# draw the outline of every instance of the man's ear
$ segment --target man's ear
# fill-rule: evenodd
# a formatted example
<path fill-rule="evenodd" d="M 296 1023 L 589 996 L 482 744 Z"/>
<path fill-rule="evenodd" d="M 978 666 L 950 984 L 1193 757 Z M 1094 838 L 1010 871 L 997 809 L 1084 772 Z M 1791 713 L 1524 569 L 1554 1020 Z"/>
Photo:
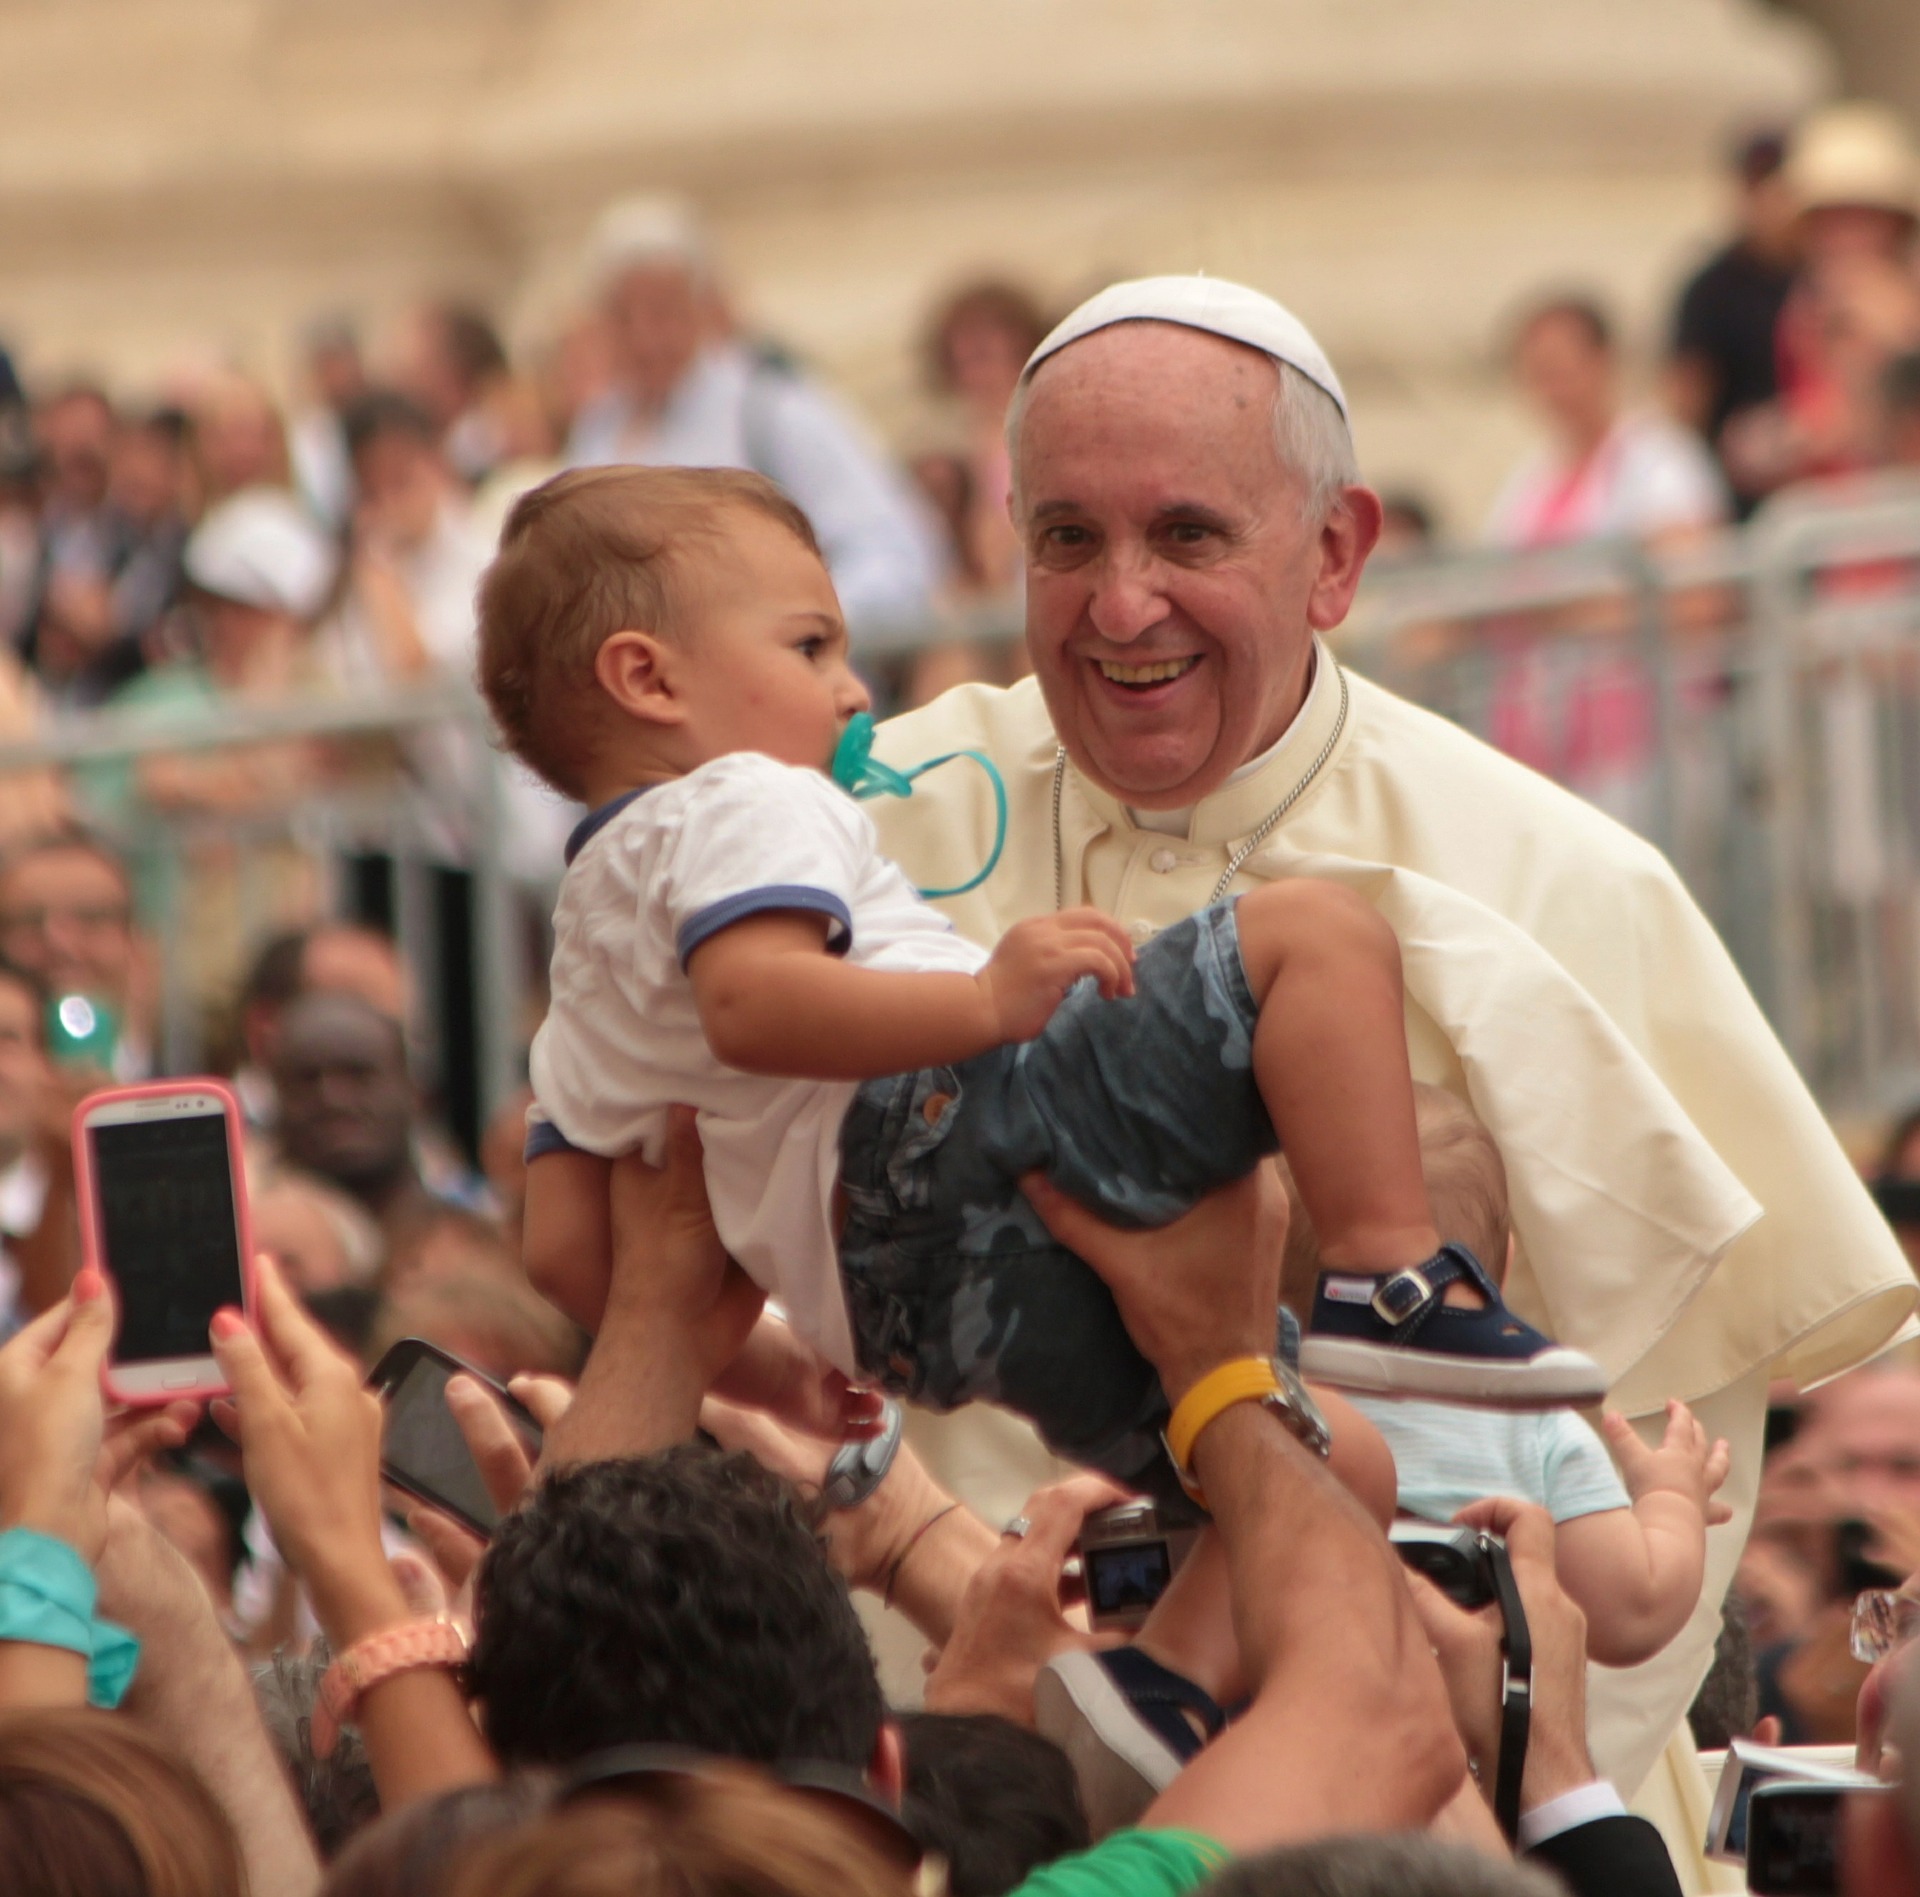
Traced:
<path fill-rule="evenodd" d="M 595 679 L 619 711 L 653 724 L 676 725 L 684 722 L 686 711 L 679 694 L 677 656 L 672 647 L 652 633 L 632 629 L 615 632 L 601 643 L 593 664 Z"/>
<path fill-rule="evenodd" d="M 1351 607 L 1366 561 L 1380 537 L 1385 512 L 1378 495 L 1368 488 L 1354 484 L 1343 489 L 1320 531 L 1320 569 L 1308 598 L 1307 619 L 1315 631 L 1326 632 L 1342 623 Z"/>
<path fill-rule="evenodd" d="M 897 1812 L 903 1800 L 905 1779 L 904 1743 L 898 1726 L 889 1720 L 882 1722 L 877 1735 L 867 1777 L 870 1787 Z"/>

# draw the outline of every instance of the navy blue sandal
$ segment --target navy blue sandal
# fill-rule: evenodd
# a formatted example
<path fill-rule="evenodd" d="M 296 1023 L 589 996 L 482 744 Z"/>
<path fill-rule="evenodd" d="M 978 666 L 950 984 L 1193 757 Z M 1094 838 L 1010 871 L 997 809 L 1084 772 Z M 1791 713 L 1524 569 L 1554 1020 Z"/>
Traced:
<path fill-rule="evenodd" d="M 1599 1403 L 1608 1382 L 1599 1365 L 1583 1354 L 1554 1342 L 1506 1308 L 1499 1288 L 1468 1249 L 1451 1243 L 1422 1265 L 1376 1279 L 1328 1271 L 1321 1275 L 1300 1357 L 1303 1376 L 1348 1392 L 1534 1411 Z M 1443 1301 L 1449 1285 L 1470 1282 L 1486 1300 L 1484 1307 L 1449 1306 Z"/>

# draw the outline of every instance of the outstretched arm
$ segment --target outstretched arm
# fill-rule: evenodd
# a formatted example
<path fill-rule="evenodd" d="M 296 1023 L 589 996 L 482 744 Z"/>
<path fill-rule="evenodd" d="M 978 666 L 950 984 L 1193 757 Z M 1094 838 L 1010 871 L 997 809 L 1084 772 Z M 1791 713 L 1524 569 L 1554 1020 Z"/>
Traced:
<path fill-rule="evenodd" d="M 1711 1499 L 1728 1472 L 1728 1445 L 1710 1440 L 1684 1404 L 1672 1402 L 1664 1441 L 1657 1451 L 1644 1444 L 1623 1417 L 1609 1413 L 1602 1422 L 1626 1480 L 1633 1507 L 1603 1511 L 1562 1523 L 1555 1532 L 1559 1581 L 1587 1615 L 1589 1656 L 1603 1665 L 1634 1665 L 1657 1654 L 1683 1627 L 1699 1601 L 1704 1580 L 1707 1525 L 1730 1518 L 1727 1508 Z"/>
<path fill-rule="evenodd" d="M 807 912 L 754 914 L 716 933 L 695 949 L 687 966 L 707 1043 L 720 1061 L 749 1073 L 831 1080 L 861 1080 L 964 1060 L 991 1047 L 1037 1034 L 1076 980 L 1091 974 L 1108 997 L 1132 992 L 1132 949 L 1119 925 L 1097 910 L 1081 909 L 1029 920 L 1010 930 L 980 974 L 890 971 L 852 966 L 828 953 L 828 921 Z"/>

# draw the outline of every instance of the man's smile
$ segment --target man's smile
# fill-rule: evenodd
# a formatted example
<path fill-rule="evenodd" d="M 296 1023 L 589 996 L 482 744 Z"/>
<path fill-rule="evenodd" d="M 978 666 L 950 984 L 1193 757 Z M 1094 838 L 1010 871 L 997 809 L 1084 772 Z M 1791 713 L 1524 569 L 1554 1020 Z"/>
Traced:
<path fill-rule="evenodd" d="M 1099 674 L 1111 684 L 1133 694 L 1146 693 L 1183 677 L 1200 663 L 1199 654 L 1131 664 L 1105 660 L 1092 661 Z"/>

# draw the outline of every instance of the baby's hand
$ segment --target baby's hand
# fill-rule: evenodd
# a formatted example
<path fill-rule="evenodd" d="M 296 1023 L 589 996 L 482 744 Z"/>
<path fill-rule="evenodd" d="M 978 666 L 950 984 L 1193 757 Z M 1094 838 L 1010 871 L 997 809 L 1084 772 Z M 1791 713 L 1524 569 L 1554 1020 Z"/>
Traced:
<path fill-rule="evenodd" d="M 1126 933 L 1116 921 L 1097 909 L 1084 907 L 1022 921 L 1007 932 L 976 979 L 988 999 L 994 1030 L 994 1045 L 1033 1039 L 1044 1027 L 1076 980 L 1092 975 L 1108 999 L 1133 994 L 1133 949 Z"/>
<path fill-rule="evenodd" d="M 1730 1449 L 1725 1439 L 1711 1441 L 1688 1407 L 1676 1399 L 1667 1404 L 1667 1427 L 1660 1448 L 1649 1448 L 1622 1415 L 1609 1411 L 1602 1416 L 1602 1429 L 1620 1465 L 1629 1496 L 1635 1503 L 1654 1493 L 1676 1494 L 1694 1504 L 1709 1527 L 1732 1520 L 1731 1506 L 1713 1499 L 1729 1473 Z"/>

